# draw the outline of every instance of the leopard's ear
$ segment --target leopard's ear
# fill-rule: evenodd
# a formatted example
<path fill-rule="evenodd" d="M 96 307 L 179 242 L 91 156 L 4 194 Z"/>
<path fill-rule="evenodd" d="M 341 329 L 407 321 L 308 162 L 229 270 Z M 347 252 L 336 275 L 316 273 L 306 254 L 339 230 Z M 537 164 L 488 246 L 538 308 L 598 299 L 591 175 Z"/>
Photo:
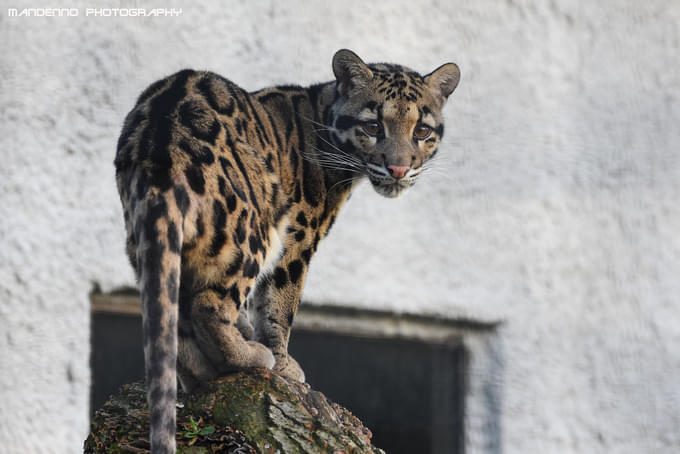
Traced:
<path fill-rule="evenodd" d="M 353 90 L 357 88 L 362 88 L 366 86 L 369 81 L 373 78 L 373 74 L 369 67 L 362 61 L 360 57 L 350 50 L 346 49 L 341 49 L 335 53 L 332 63 L 333 70 L 337 81 L 340 93 L 346 96 Z"/>
<path fill-rule="evenodd" d="M 454 63 L 446 63 L 427 75 L 424 79 L 427 85 L 436 93 L 445 99 L 454 91 L 458 84 L 460 79 L 460 71 L 458 66 Z"/>

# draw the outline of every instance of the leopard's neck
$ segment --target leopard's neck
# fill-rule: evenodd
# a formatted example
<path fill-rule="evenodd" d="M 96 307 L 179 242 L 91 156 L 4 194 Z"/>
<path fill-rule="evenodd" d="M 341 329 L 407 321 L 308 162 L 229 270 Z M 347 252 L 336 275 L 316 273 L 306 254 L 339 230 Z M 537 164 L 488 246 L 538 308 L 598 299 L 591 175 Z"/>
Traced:
<path fill-rule="evenodd" d="M 315 116 L 316 136 L 317 140 L 316 144 L 317 152 L 335 158 L 334 162 L 338 163 L 342 161 L 342 156 L 348 152 L 342 150 L 340 144 L 335 143 L 330 133 L 333 127 L 333 105 L 338 101 L 338 94 L 336 88 L 336 82 L 330 82 L 309 87 L 307 90 L 314 106 Z M 338 196 L 343 202 L 349 195 L 354 187 L 364 175 L 353 169 L 350 164 L 334 165 L 321 166 L 324 174 L 330 198 Z"/>
<path fill-rule="evenodd" d="M 348 197 L 351 191 L 362 175 L 348 167 L 334 164 L 323 156 L 340 156 L 342 152 L 332 140 L 329 130 L 332 126 L 332 105 L 337 101 L 335 81 L 306 87 L 282 86 L 266 89 L 253 93 L 272 117 L 287 118 L 288 126 L 281 136 L 281 156 L 288 156 L 293 161 L 299 160 L 298 164 L 303 169 L 299 176 L 304 180 L 316 180 L 315 175 L 322 175 L 318 182 L 302 181 L 310 191 L 317 191 L 322 194 L 317 194 L 328 210 L 337 210 Z M 281 171 L 282 185 L 285 191 L 289 193 L 294 191 L 294 179 L 282 161 Z"/>

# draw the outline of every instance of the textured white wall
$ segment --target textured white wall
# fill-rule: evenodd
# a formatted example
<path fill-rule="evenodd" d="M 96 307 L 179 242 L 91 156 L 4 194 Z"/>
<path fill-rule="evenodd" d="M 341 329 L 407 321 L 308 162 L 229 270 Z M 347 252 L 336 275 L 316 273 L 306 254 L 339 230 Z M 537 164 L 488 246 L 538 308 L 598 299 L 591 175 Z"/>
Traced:
<path fill-rule="evenodd" d="M 206 0 L 183 4 L 166 1 L 152 6 L 183 7 L 178 18 L 83 18 L 88 3 L 80 3 L 80 17 L 9 18 L 6 9 L 45 5 L 0 0 L 0 251 L 0 453 L 77 453 L 87 430 L 89 330 L 88 292 L 96 281 L 106 289 L 135 282 L 123 252 L 122 216 L 115 190 L 112 161 L 119 127 L 139 92 L 152 81 L 185 66 L 214 70 L 250 89 L 277 83 L 308 83 L 331 79 L 330 58 L 336 49 L 348 46 L 369 61 L 395 61 L 426 72 L 451 59 L 461 65 L 463 77 L 446 110 L 447 132 L 438 171 L 425 175 L 405 198 L 387 201 L 363 186 L 352 198 L 314 262 L 305 295 L 308 300 L 442 315 L 505 320 L 501 333 L 503 371 L 500 413 L 502 450 L 511 453 L 671 453 L 680 450 L 680 253 L 678 201 L 680 197 L 680 7 L 672 1 L 569 2 L 413 1 L 369 2 L 213 2 Z M 139 2 L 120 1 L 98 6 L 137 7 Z M 483 451 L 472 442 L 470 452 Z"/>

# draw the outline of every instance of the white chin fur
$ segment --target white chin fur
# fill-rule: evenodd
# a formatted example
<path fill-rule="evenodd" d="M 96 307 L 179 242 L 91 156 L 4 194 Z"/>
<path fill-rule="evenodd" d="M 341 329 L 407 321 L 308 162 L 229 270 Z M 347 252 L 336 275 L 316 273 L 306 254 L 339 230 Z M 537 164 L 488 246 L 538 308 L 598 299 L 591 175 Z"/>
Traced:
<path fill-rule="evenodd" d="M 385 197 L 390 198 L 396 198 L 404 194 L 408 188 L 403 186 L 397 185 L 373 185 L 374 190 L 379 194 Z"/>

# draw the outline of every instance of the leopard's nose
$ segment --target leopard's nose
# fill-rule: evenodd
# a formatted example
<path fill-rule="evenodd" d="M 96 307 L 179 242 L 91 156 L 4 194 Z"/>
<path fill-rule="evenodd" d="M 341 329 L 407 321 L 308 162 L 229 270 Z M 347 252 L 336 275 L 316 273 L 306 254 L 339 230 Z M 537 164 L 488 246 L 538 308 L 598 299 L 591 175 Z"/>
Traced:
<path fill-rule="evenodd" d="M 390 172 L 391 176 L 396 179 L 400 179 L 403 178 L 410 169 L 410 166 L 404 166 L 390 165 L 386 167 Z"/>

